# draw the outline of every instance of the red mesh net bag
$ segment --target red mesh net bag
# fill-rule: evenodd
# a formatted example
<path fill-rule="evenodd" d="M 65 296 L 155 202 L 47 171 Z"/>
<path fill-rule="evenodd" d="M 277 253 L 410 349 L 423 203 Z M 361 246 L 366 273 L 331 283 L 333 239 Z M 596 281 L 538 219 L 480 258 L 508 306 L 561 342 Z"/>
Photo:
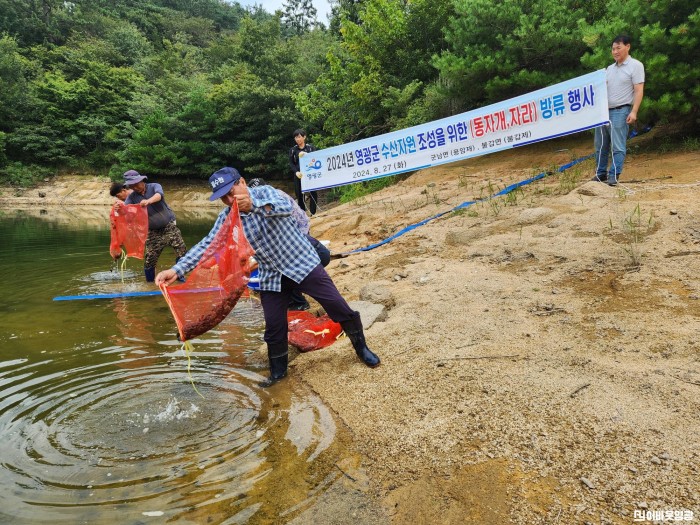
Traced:
<path fill-rule="evenodd" d="M 337 340 L 342 331 L 341 325 L 331 320 L 328 315 L 324 315 L 317 317 L 307 311 L 292 311 L 288 313 L 288 341 L 302 352 L 317 350 L 329 346 Z"/>
<path fill-rule="evenodd" d="M 118 210 L 113 206 L 110 213 L 111 238 L 110 247 L 110 254 L 113 258 L 117 258 L 121 255 L 123 246 L 127 257 L 135 257 L 140 259 L 144 258 L 145 245 L 148 234 L 148 214 L 146 208 L 136 205 L 121 205 Z"/>
<path fill-rule="evenodd" d="M 206 332 L 219 324 L 232 310 L 241 296 L 246 292 L 252 264 L 251 257 L 254 253 L 244 234 L 235 202 L 226 220 L 195 268 L 188 276 L 185 283 L 160 287 L 176 321 L 181 342 L 188 341 Z"/>

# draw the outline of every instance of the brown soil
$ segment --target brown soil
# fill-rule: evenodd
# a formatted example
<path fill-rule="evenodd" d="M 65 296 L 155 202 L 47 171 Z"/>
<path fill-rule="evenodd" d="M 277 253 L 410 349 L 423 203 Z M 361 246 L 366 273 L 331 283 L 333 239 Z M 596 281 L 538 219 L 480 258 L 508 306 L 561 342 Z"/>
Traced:
<path fill-rule="evenodd" d="M 386 322 L 374 324 L 366 333 L 370 346 L 384 359 L 381 367 L 370 371 L 348 357 L 349 343 L 331 352 L 308 353 L 294 360 L 295 371 L 336 411 L 354 433 L 375 491 L 392 524 L 517 524 L 632 523 L 635 511 L 691 510 L 700 519 L 700 352 L 697 340 L 700 327 L 700 211 L 700 152 L 664 154 L 635 152 L 634 141 L 622 182 L 617 188 L 589 181 L 594 173 L 592 160 L 508 195 L 447 214 L 376 249 L 332 262 L 328 270 L 346 297 L 357 300 L 360 288 L 371 282 L 389 289 L 397 301 Z M 312 220 L 312 234 L 331 240 L 334 251 L 345 251 L 374 243 L 411 224 L 591 152 L 589 140 L 570 139 L 507 152 L 417 173 L 407 180 L 361 200 L 329 210 Z M 654 135 L 637 140 L 650 146 Z"/>
<path fill-rule="evenodd" d="M 651 134 L 632 144 L 622 182 L 616 189 L 590 180 L 594 172 L 591 160 L 502 197 L 447 214 L 376 249 L 332 261 L 327 269 L 348 301 L 358 299 L 360 289 L 367 284 L 388 288 L 396 301 L 385 322 L 375 323 L 367 332 L 368 345 L 382 357 L 382 365 L 371 371 L 356 360 L 346 339 L 322 351 L 300 354 L 292 363 L 292 375 L 308 383 L 349 428 L 365 461 L 367 492 L 390 524 L 630 524 L 636 511 L 691 511 L 700 520 L 700 317 L 700 211 L 700 152 L 650 153 L 639 150 L 657 139 Z M 550 142 L 419 172 L 401 183 L 349 204 L 323 209 L 312 221 L 312 234 L 330 241 L 334 253 L 369 245 L 405 227 L 590 152 L 590 140 L 579 138 Z M 349 515 L 331 522 L 352 523 Z"/>

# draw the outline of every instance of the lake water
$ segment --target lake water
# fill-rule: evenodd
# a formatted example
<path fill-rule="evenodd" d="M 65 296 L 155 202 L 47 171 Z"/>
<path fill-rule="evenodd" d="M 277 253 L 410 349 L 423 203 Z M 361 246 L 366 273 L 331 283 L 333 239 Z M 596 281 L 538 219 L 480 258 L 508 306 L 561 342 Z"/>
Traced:
<path fill-rule="evenodd" d="M 342 475 L 337 462 L 357 463 L 342 445 L 347 438 L 321 400 L 291 379 L 266 392 L 256 384 L 267 371 L 252 366 L 245 357 L 261 346 L 263 325 L 261 307 L 254 299 L 242 299 L 228 318 L 215 329 L 195 340 L 189 375 L 188 362 L 176 337 L 176 326 L 164 299 L 160 296 L 93 300 L 52 301 L 53 297 L 155 290 L 143 280 L 142 260 L 128 259 L 124 273 L 111 268 L 107 209 L 0 212 L 0 271 L 3 281 L 0 314 L 0 523 L 240 523 L 285 523 L 313 505 L 315 498 Z M 188 247 L 201 238 L 211 226 L 215 212 L 197 216 L 178 211 L 178 222 Z M 166 247 L 158 267 L 166 269 L 173 261 L 173 251 Z"/>

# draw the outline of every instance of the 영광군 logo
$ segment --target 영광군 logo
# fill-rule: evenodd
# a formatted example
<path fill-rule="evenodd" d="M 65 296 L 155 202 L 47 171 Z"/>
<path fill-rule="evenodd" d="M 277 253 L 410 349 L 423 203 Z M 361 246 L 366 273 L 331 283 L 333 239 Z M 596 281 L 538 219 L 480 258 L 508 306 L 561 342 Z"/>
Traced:
<path fill-rule="evenodd" d="M 322 165 L 322 163 L 320 159 L 319 160 L 312 158 L 308 164 L 307 163 L 307 167 L 316 170 L 321 169 Z"/>

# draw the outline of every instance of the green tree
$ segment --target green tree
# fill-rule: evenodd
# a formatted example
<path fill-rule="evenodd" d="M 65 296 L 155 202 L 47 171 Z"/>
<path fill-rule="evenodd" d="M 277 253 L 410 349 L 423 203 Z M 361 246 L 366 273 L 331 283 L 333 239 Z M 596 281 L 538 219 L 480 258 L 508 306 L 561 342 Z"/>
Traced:
<path fill-rule="evenodd" d="M 215 135 L 217 123 L 210 110 L 214 106 L 209 92 L 217 76 L 211 74 L 230 60 L 230 52 L 217 64 L 208 49 L 224 49 L 245 15 L 259 25 L 269 24 L 262 33 L 269 33 L 273 44 L 261 58 L 254 51 L 255 44 L 247 37 L 248 55 L 267 80 L 282 81 L 291 61 L 284 58 L 279 19 L 256 8 L 247 11 L 238 4 L 214 0 L 131 0 L 116 2 L 108 0 L 0 0 L 0 103 L 1 163 L 12 163 L 12 172 L 24 179 L 25 166 L 36 164 L 56 167 L 101 168 L 128 158 L 140 159 L 148 171 L 158 170 L 166 174 L 199 173 L 204 164 L 217 162 L 216 151 L 221 138 Z M 293 106 L 287 93 L 286 108 Z"/>
<path fill-rule="evenodd" d="M 294 109 L 289 91 L 263 81 L 244 66 L 239 66 L 236 70 L 231 72 L 223 82 L 215 86 L 212 92 L 212 99 L 218 116 L 216 133 L 219 138 L 217 146 L 217 156 L 229 164 L 241 169 L 250 176 L 270 176 L 277 179 L 284 172 L 290 132 L 299 122 L 298 114 Z"/>
<path fill-rule="evenodd" d="M 391 0 L 367 0 L 360 8 L 358 24 L 344 18 L 341 27 L 342 39 L 339 45 L 331 47 L 328 53 L 328 69 L 315 83 L 296 95 L 297 104 L 307 121 L 324 131 L 328 140 L 338 143 L 374 135 L 405 126 L 411 105 L 421 97 L 425 84 L 437 77 L 437 72 L 431 65 L 431 56 L 443 48 L 442 28 L 453 11 L 449 0 L 416 0 L 410 3 L 395 2 Z"/>
<path fill-rule="evenodd" d="M 251 17 L 247 17 L 242 20 L 240 30 L 237 35 L 237 41 L 235 45 L 235 53 L 233 62 L 246 64 L 250 66 L 251 71 L 259 77 L 275 84 L 286 84 L 289 68 L 294 62 L 295 53 L 291 50 L 289 45 L 285 41 L 279 17 L 272 18 L 260 21 Z"/>
<path fill-rule="evenodd" d="M 446 31 L 446 40 L 450 48 L 435 58 L 435 66 L 440 70 L 440 82 L 435 84 L 435 91 L 445 100 L 440 107 L 453 113 L 457 113 L 513 97 L 578 75 L 585 71 L 579 60 L 586 48 L 578 24 L 586 15 L 579 1 L 563 0 L 455 0 L 456 16 L 451 19 Z"/>
<path fill-rule="evenodd" d="M 180 154 L 180 145 L 177 140 L 172 140 L 169 136 L 169 131 L 175 123 L 175 119 L 168 116 L 162 111 L 157 111 L 144 120 L 127 147 L 118 154 L 119 162 L 111 167 L 110 174 L 115 179 L 127 169 L 135 169 L 140 172 L 148 174 L 171 175 L 177 175 L 181 173 L 182 166 L 187 163 L 187 159 Z"/>
<path fill-rule="evenodd" d="M 62 43 L 63 37 L 60 28 L 60 22 L 64 16 L 69 15 L 73 4 L 59 0 L 0 0 L 0 33 L 7 33 L 15 37 L 21 45 L 28 46 L 39 43 L 48 42 L 55 44 Z"/>
<path fill-rule="evenodd" d="M 283 3 L 283 10 L 282 21 L 286 28 L 293 34 L 300 35 L 309 31 L 318 25 L 317 15 L 317 11 L 310 0 L 285 0 Z"/>
<path fill-rule="evenodd" d="M 72 48 L 81 53 L 83 57 L 105 62 L 115 66 L 134 66 L 154 52 L 153 46 L 133 23 L 113 19 L 100 14 L 95 14 L 86 20 L 76 15 L 75 21 L 71 26 L 71 33 L 65 45 L 66 48 Z"/>
<path fill-rule="evenodd" d="M 361 24 L 360 10 L 365 0 L 331 0 L 330 3 L 331 7 L 329 29 L 334 35 L 340 36 L 342 26 L 345 22 L 349 22 L 357 24 Z"/>
<path fill-rule="evenodd" d="M 295 90 L 302 89 L 316 81 L 320 76 L 327 71 L 328 65 L 327 57 L 328 51 L 334 47 L 337 42 L 335 38 L 330 32 L 318 28 L 302 35 L 291 37 L 284 42 L 284 48 L 288 62 L 286 69 L 284 84 L 289 88 Z"/>
<path fill-rule="evenodd" d="M 700 118 L 700 65 L 698 61 L 698 50 L 700 46 L 700 7 L 696 2 L 685 0 L 676 1 L 660 0 L 651 3 L 643 0 L 613 1 L 608 2 L 608 13 L 601 19 L 592 23 L 582 23 L 583 40 L 591 50 L 583 56 L 582 63 L 592 70 L 606 67 L 613 62 L 610 53 L 612 39 L 619 34 L 628 34 L 632 39 L 631 55 L 645 64 L 645 97 L 640 112 L 640 118 L 647 121 L 666 120 L 685 121 L 688 129 L 695 129 Z"/>
<path fill-rule="evenodd" d="M 20 123 L 11 135 L 7 136 L 7 151 L 12 150 L 12 159 L 27 164 L 38 164 L 46 166 L 59 166 L 63 164 L 69 164 L 72 158 L 69 153 L 79 145 L 76 136 L 61 136 L 58 129 L 48 125 L 31 123 Z"/>
<path fill-rule="evenodd" d="M 73 166 L 94 165 L 103 166 L 110 161 L 112 155 L 106 152 L 105 135 L 114 127 L 120 125 L 125 116 L 131 95 L 140 80 L 139 76 L 127 68 L 113 67 L 102 62 L 83 59 L 77 50 L 65 48 L 62 53 L 54 53 L 51 59 L 64 58 L 64 63 L 56 62 L 56 69 L 39 74 L 29 86 L 33 102 L 31 114 L 23 115 L 19 120 L 15 130 L 7 142 L 15 147 L 16 159 L 25 162 L 41 162 L 51 165 L 69 164 Z"/>
<path fill-rule="evenodd" d="M 27 72 L 27 61 L 19 52 L 19 46 L 14 38 L 4 35 L 0 40 L 0 84 L 2 88 L 0 92 L 0 131 L 11 131 L 15 123 L 21 120 L 22 116 L 27 109 L 28 83 L 26 78 Z"/>

